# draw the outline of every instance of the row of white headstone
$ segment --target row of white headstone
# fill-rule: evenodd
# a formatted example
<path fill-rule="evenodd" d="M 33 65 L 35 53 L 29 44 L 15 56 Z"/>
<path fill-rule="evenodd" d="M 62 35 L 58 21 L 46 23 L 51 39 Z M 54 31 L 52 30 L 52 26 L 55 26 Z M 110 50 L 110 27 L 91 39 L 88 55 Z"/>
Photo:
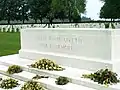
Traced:
<path fill-rule="evenodd" d="M 75 24 L 54 24 L 50 25 L 46 24 L 31 24 L 17 25 L 12 25 L 14 26 L 8 25 L 1 25 L 0 28 L 0 32 L 20 32 L 21 29 L 30 28 L 36 27 L 43 28 L 105 28 L 105 24 L 103 23 L 75 23 L 77 24 L 73 23 Z M 119 28 L 120 28 L 120 24 L 119 23 L 115 23 L 113 24 L 116 29 Z M 112 28 L 112 26 L 110 23 L 109 28 Z"/>
<path fill-rule="evenodd" d="M 34 24 L 30 24 L 28 25 L 1 25 L 0 28 L 0 32 L 20 32 L 21 29 L 30 28 L 37 27 L 44 28 L 45 25 L 44 24 L 42 25 L 36 24 L 32 25 Z"/>
<path fill-rule="evenodd" d="M 58 28 L 105 28 L 105 23 L 75 23 L 73 24 L 55 24 L 51 25 L 51 27 Z M 119 28 L 120 28 L 120 24 L 118 23 L 112 23 L 113 25 L 116 29 Z M 110 22 L 109 24 L 109 28 L 112 28 L 112 26 Z"/>

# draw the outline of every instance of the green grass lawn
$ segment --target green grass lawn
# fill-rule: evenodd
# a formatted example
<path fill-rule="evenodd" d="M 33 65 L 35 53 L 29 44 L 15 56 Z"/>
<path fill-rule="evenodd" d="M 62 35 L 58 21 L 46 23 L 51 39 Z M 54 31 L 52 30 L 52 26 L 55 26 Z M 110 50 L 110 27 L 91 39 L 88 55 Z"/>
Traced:
<path fill-rule="evenodd" d="M 20 33 L 16 32 L 17 33 L 2 32 L 0 32 L 0 56 L 2 56 L 14 54 L 18 53 L 18 52 L 20 48 Z"/>

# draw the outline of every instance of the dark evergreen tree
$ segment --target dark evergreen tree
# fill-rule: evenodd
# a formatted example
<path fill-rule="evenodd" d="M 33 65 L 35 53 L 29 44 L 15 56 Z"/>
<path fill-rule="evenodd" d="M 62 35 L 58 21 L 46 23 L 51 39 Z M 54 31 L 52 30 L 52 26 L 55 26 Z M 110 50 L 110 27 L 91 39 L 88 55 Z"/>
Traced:
<path fill-rule="evenodd" d="M 120 0 L 101 0 L 105 3 L 104 4 L 100 11 L 100 18 L 111 19 L 111 20 L 118 19 L 120 18 Z"/>

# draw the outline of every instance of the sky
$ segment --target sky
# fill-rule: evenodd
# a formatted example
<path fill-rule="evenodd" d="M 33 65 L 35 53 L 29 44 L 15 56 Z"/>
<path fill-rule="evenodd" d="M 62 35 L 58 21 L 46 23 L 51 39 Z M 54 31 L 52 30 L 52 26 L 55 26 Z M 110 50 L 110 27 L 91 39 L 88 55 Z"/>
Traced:
<path fill-rule="evenodd" d="M 87 0 L 86 11 L 85 17 L 86 16 L 92 18 L 90 19 L 98 20 L 99 18 L 99 16 L 100 10 L 103 5 L 102 1 L 101 3 L 100 0 Z"/>

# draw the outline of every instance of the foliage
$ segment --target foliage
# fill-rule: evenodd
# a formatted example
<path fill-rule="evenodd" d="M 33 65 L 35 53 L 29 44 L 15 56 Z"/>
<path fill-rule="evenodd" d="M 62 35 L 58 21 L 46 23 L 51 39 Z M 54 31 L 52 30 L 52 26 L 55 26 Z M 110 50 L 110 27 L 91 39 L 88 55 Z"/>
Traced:
<path fill-rule="evenodd" d="M 80 19 L 81 13 L 84 13 L 85 11 L 86 4 L 86 0 L 16 0 L 18 1 L 14 0 L 0 0 L 0 20 L 7 20 L 9 25 L 10 23 L 10 21 L 18 20 L 22 21 L 21 20 L 23 21 L 23 24 L 25 20 L 29 20 L 30 18 L 36 21 L 35 22 L 36 24 L 38 20 L 40 20 L 42 24 L 43 19 L 48 19 L 49 23 L 52 24 L 53 20 L 56 19 L 62 19 L 60 20 L 69 19 L 71 22 L 71 20 L 76 21 Z"/>
<path fill-rule="evenodd" d="M 114 19 L 119 19 L 120 17 L 120 0 L 101 0 L 105 3 L 104 4 L 100 11 L 100 18 L 111 19 L 111 20 Z"/>
<path fill-rule="evenodd" d="M 31 67 L 45 70 L 52 70 L 61 71 L 65 69 L 61 67 L 54 62 L 48 59 L 42 59 L 40 60 L 39 60 L 33 64 L 30 65 Z"/>
<path fill-rule="evenodd" d="M 10 79 L 6 79 L 2 80 L 2 83 L 0 84 L 0 88 L 7 89 L 11 89 L 18 86 L 19 85 L 17 80 L 15 80 L 11 78 Z"/>
<path fill-rule="evenodd" d="M 30 81 L 26 82 L 22 88 L 19 90 L 45 90 L 45 89 L 40 83 L 33 81 Z"/>
<path fill-rule="evenodd" d="M 30 10 L 30 18 L 34 19 L 36 23 L 38 19 L 39 20 L 40 20 L 42 24 L 42 19 L 45 18 L 49 10 L 50 1 L 49 3 L 50 0 L 29 0 L 28 2 Z"/>
<path fill-rule="evenodd" d="M 29 12 L 30 14 L 29 9 L 30 9 L 29 6 L 28 1 L 30 0 L 21 0 L 20 3 L 19 13 L 18 16 L 20 21 L 23 21 L 23 24 L 26 19 L 28 22 L 29 18 Z"/>
<path fill-rule="evenodd" d="M 74 22 L 78 20 L 79 20 L 81 15 L 80 14 L 85 12 L 86 2 L 86 0 L 52 0 L 52 2 L 51 6 L 53 10 L 52 10 L 56 18 L 62 19 L 63 20 L 67 18 L 68 18 L 71 23 L 71 20 L 75 21 Z"/>
<path fill-rule="evenodd" d="M 63 77 L 61 76 L 57 78 L 56 79 L 55 83 L 58 85 L 64 85 L 68 83 L 69 81 L 67 77 Z"/>
<path fill-rule="evenodd" d="M 103 84 L 107 86 L 110 85 L 118 83 L 119 81 L 117 77 L 117 74 L 107 69 L 103 70 L 105 69 L 100 69 L 102 70 L 98 70 L 97 72 L 89 74 L 83 74 L 83 78 L 88 78 L 94 81 L 94 82 L 98 82 L 98 84 Z"/>
<path fill-rule="evenodd" d="M 19 73 L 23 71 L 22 70 L 20 66 L 16 65 L 12 65 L 11 67 L 10 65 L 7 71 L 9 74 Z"/>
<path fill-rule="evenodd" d="M 17 20 L 20 18 L 18 16 L 20 5 L 21 0 L 16 0 L 18 1 L 14 0 L 0 0 L 1 4 L 0 2 L 0 11 L 2 19 L 1 17 L 2 20 L 7 20 L 10 25 L 10 21 L 12 20 L 15 21 L 13 20 Z"/>
<path fill-rule="evenodd" d="M 68 0 L 52 0 L 51 7 L 53 14 L 54 12 L 54 17 L 57 18 L 62 19 L 60 20 L 64 20 L 67 16 L 66 5 L 67 5 L 66 1 Z"/>
<path fill-rule="evenodd" d="M 50 78 L 47 76 L 41 76 L 37 75 L 32 78 L 33 79 L 37 79 L 46 78 Z"/>

